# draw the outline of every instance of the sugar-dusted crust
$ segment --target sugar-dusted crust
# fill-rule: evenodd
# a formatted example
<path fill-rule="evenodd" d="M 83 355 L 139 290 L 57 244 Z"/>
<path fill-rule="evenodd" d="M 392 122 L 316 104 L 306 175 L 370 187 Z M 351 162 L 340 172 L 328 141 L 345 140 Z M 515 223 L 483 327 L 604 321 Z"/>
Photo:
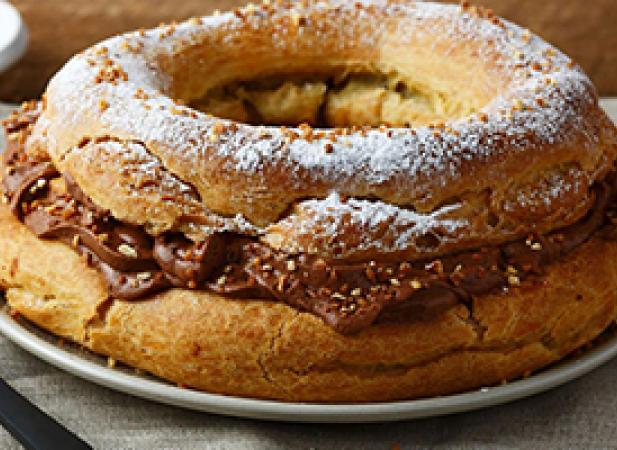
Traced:
<path fill-rule="evenodd" d="M 112 38 L 76 56 L 50 81 L 41 118 L 34 128 L 30 147 L 44 149 L 61 172 L 70 172 L 85 193 L 120 220 L 147 225 L 154 235 L 169 229 L 189 230 L 197 240 L 214 229 L 240 229 L 260 234 L 269 245 L 287 252 L 319 253 L 324 256 L 371 258 L 388 251 L 412 259 L 447 253 L 461 248 L 501 242 L 575 223 L 591 205 L 590 186 L 608 172 L 617 154 L 617 132 L 597 103 L 596 92 L 587 76 L 566 56 L 536 36 L 481 9 L 401 0 L 313 1 L 276 2 Z M 198 100 L 212 88 L 252 77 L 275 77 L 285 73 L 310 73 L 322 71 L 373 71 L 398 74 L 409 85 L 475 112 L 467 117 L 444 117 L 443 122 L 409 128 L 376 128 L 369 130 L 310 130 L 301 127 L 251 126 L 209 116 L 176 102 Z M 189 190 L 193 187 L 199 195 L 185 203 L 177 188 Z M 359 200 L 350 208 L 330 193 Z M 152 182 L 139 182 L 148 169 L 158 171 Z"/>
<path fill-rule="evenodd" d="M 311 314 L 301 313 L 281 303 L 223 298 L 204 291 L 171 290 L 142 302 L 125 302 L 109 298 L 100 274 L 86 266 L 77 254 L 64 244 L 40 240 L 13 217 L 5 206 L 0 208 L 0 280 L 12 309 L 40 326 L 102 354 L 183 385 L 218 393 L 299 401 L 372 401 L 441 395 L 517 378 L 554 362 L 593 339 L 617 318 L 617 243 L 594 238 L 565 259 L 549 267 L 546 277 L 534 285 L 525 285 L 504 294 L 476 297 L 471 310 L 462 305 L 429 322 L 375 325 L 354 336 L 341 336 Z"/>

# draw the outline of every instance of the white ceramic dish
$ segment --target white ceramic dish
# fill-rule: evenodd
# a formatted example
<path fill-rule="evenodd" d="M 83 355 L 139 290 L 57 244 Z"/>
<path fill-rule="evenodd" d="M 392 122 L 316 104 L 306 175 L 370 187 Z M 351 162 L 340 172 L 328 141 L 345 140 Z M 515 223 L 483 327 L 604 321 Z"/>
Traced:
<path fill-rule="evenodd" d="M 27 48 L 28 40 L 28 36 L 27 29 L 16 9 L 6 2 L 0 0 L 0 73 L 16 62 L 23 54 Z"/>
<path fill-rule="evenodd" d="M 100 385 L 136 396 L 158 402 L 206 412 L 249 418 L 297 422 L 379 422 L 411 419 L 458 413 L 506 403 L 542 392 L 566 383 L 587 373 L 617 356 L 617 332 L 607 333 L 592 349 L 578 356 L 569 358 L 528 378 L 497 387 L 490 387 L 462 394 L 418 400 L 364 404 L 315 404 L 268 401 L 210 394 L 176 387 L 156 378 L 137 374 L 131 369 L 120 367 L 113 369 L 107 367 L 107 360 L 70 344 L 58 345 L 58 339 L 28 323 L 11 318 L 4 307 L 0 306 L 0 332 L 19 346 L 47 362 L 75 375 Z M 617 100 L 607 100 L 602 104 L 617 117 Z"/>

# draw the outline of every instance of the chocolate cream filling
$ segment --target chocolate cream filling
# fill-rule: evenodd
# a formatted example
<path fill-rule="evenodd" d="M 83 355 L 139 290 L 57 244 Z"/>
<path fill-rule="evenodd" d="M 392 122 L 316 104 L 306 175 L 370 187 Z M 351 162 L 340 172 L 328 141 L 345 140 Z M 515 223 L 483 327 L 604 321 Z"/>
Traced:
<path fill-rule="evenodd" d="M 61 175 L 50 162 L 34 161 L 17 142 L 11 142 L 5 154 L 4 195 L 15 216 L 40 238 L 59 240 L 68 244 L 81 253 L 88 265 L 97 268 L 103 275 L 111 296 L 127 301 L 144 299 L 156 293 L 173 287 L 204 290 L 231 297 L 282 301 L 300 310 L 314 313 L 340 333 L 349 334 L 357 332 L 376 322 L 427 320 L 460 303 L 470 303 L 473 296 L 502 291 L 541 276 L 546 266 L 572 251 L 596 233 L 607 239 L 617 239 L 616 210 L 617 176 L 613 175 L 595 185 L 596 203 L 584 219 L 569 227 L 543 236 L 531 236 L 525 240 L 456 254 L 433 260 L 395 263 L 375 261 L 348 263 L 306 254 L 293 255 L 274 250 L 255 238 L 229 233 L 214 234 L 202 242 L 192 242 L 179 233 L 168 233 L 152 238 L 143 228 L 116 221 L 109 212 L 98 207 L 84 194 L 68 173 Z"/>

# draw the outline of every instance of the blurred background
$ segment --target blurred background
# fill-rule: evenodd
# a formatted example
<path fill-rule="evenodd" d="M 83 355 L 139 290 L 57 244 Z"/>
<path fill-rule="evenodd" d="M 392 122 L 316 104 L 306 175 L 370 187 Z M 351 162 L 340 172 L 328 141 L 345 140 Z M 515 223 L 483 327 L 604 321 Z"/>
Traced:
<path fill-rule="evenodd" d="M 0 76 L 0 101 L 19 101 L 40 96 L 49 78 L 73 54 L 110 35 L 143 27 L 155 26 L 161 22 L 207 14 L 216 9 L 224 10 L 247 3 L 239 0 L 12 0 L 13 4 L 20 10 L 30 30 L 31 35 L 30 46 L 25 56 L 15 67 Z M 579 62 L 592 77 L 602 95 L 617 95 L 617 0 L 476 0 L 471 3 L 492 8 L 496 13 L 531 29 L 559 47 Z"/>

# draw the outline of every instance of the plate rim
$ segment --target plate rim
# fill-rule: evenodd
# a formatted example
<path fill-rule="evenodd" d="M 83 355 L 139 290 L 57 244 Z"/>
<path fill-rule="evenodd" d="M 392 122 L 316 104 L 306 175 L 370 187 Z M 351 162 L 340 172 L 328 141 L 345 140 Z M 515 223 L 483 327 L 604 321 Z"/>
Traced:
<path fill-rule="evenodd" d="M 470 392 L 424 399 L 373 403 L 348 403 L 340 404 L 285 402 L 221 395 L 176 387 L 162 380 L 148 379 L 136 374 L 132 375 L 83 358 L 40 337 L 11 316 L 3 306 L 0 310 L 0 333 L 21 348 L 42 360 L 77 377 L 104 387 L 147 400 L 197 411 L 251 419 L 306 423 L 355 423 L 388 422 L 442 416 L 485 408 L 515 401 L 558 387 L 588 373 L 617 356 L 617 333 L 584 354 L 573 359 L 560 362 L 527 378 L 499 386 L 484 388 Z M 46 331 L 41 329 L 42 333 L 53 336 Z M 77 344 L 67 344 L 79 349 Z"/>

